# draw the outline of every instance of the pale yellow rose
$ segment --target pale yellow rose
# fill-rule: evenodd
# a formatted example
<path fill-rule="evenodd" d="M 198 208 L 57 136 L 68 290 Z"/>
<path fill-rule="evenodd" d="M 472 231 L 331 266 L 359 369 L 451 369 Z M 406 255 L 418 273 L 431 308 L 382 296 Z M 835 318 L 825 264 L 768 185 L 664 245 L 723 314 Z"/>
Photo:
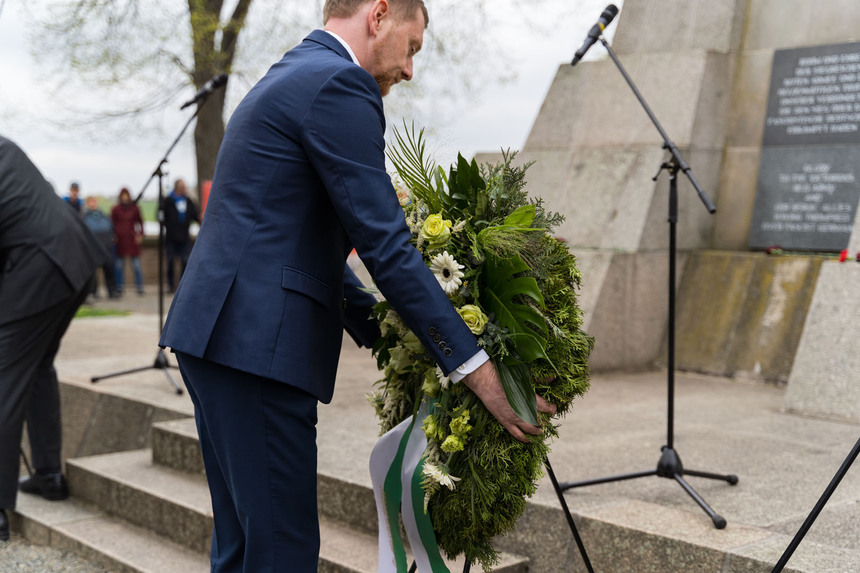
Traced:
<path fill-rule="evenodd" d="M 451 220 L 444 220 L 440 214 L 435 214 L 427 217 L 422 227 L 421 232 L 422 237 L 429 242 L 431 248 L 438 248 L 444 246 L 448 241 L 450 237 L 452 224 Z"/>
<path fill-rule="evenodd" d="M 481 334 L 484 331 L 488 318 L 478 306 L 469 304 L 458 308 L 457 311 L 471 331 L 473 333 L 477 335 Z"/>

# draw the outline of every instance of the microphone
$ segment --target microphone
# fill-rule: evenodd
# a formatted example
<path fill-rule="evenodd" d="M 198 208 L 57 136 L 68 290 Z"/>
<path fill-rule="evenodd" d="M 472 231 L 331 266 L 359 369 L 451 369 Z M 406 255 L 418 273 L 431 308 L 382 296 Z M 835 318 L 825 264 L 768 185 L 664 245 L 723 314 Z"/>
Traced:
<path fill-rule="evenodd" d="M 217 89 L 222 87 L 227 83 L 228 77 L 226 74 L 220 74 L 211 79 L 197 92 L 193 98 L 182 105 L 180 109 L 184 109 L 193 104 L 203 102 L 212 93 Z"/>
<path fill-rule="evenodd" d="M 613 4 L 609 4 L 602 13 L 597 23 L 590 30 L 587 37 L 582 46 L 575 54 L 571 63 L 572 66 L 576 65 L 591 47 L 598 39 L 604 30 L 612 21 L 616 16 L 618 12 L 618 8 Z"/>

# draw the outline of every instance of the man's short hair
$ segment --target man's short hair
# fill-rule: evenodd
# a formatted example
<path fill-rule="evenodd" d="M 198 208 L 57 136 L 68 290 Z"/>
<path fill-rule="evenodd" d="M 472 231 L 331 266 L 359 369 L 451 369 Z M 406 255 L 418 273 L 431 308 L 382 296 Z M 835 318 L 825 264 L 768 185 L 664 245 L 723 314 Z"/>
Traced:
<path fill-rule="evenodd" d="M 348 18 L 355 14 L 359 7 L 370 0 L 326 0 L 323 10 L 323 22 L 326 23 L 331 17 L 342 18 Z M 416 10 L 420 8 L 423 14 L 426 28 L 429 24 L 429 15 L 424 0 L 388 0 L 390 6 L 395 16 L 400 20 L 411 19 Z"/>

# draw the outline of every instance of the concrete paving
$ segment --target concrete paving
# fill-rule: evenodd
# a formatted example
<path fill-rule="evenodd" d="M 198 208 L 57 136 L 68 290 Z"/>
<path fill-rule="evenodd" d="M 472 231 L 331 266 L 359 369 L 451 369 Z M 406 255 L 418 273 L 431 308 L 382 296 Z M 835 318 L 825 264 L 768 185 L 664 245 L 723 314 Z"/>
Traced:
<path fill-rule="evenodd" d="M 728 522 L 728 528 L 719 531 L 675 481 L 654 476 L 569 490 L 564 497 L 585 528 L 583 535 L 591 551 L 599 552 L 601 522 L 653 535 L 675 538 L 702 550 L 724 551 L 765 563 L 774 564 L 860 435 L 860 425 L 784 413 L 781 409 L 785 389 L 698 375 L 676 375 L 674 445 L 687 469 L 739 476 L 738 485 L 689 476 L 688 481 Z M 550 459 L 560 481 L 574 481 L 655 469 L 662 445 L 667 443 L 666 372 L 595 374 L 590 391 L 561 423 L 561 437 L 554 445 Z M 94 375 L 151 363 L 157 350 L 158 324 L 156 297 L 151 287 L 145 296 L 97 302 L 91 306 L 134 310 L 129 316 L 77 319 L 72 323 L 56 363 L 62 382 L 146 402 L 178 414 L 193 414 L 188 396 L 175 394 L 162 372 L 152 369 L 91 384 Z M 319 470 L 359 484 L 370 484 L 366 461 L 378 434 L 373 412 L 364 398 L 378 377 L 373 358 L 346 338 L 334 401 L 319 408 Z M 860 468 L 851 469 L 790 563 L 798 571 L 858 571 L 857 547 L 860 542 Z M 545 478 L 533 500 L 537 505 L 559 506 L 549 480 Z"/>

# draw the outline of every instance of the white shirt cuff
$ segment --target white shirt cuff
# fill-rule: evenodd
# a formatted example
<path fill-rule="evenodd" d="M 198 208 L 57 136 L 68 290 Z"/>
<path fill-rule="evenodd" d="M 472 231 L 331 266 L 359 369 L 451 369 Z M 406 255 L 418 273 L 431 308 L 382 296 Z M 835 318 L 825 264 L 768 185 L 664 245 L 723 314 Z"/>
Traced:
<path fill-rule="evenodd" d="M 458 383 L 467 375 L 475 371 L 476 369 L 489 360 L 489 356 L 482 348 L 479 351 L 459 367 L 449 373 L 448 378 L 454 383 Z"/>

